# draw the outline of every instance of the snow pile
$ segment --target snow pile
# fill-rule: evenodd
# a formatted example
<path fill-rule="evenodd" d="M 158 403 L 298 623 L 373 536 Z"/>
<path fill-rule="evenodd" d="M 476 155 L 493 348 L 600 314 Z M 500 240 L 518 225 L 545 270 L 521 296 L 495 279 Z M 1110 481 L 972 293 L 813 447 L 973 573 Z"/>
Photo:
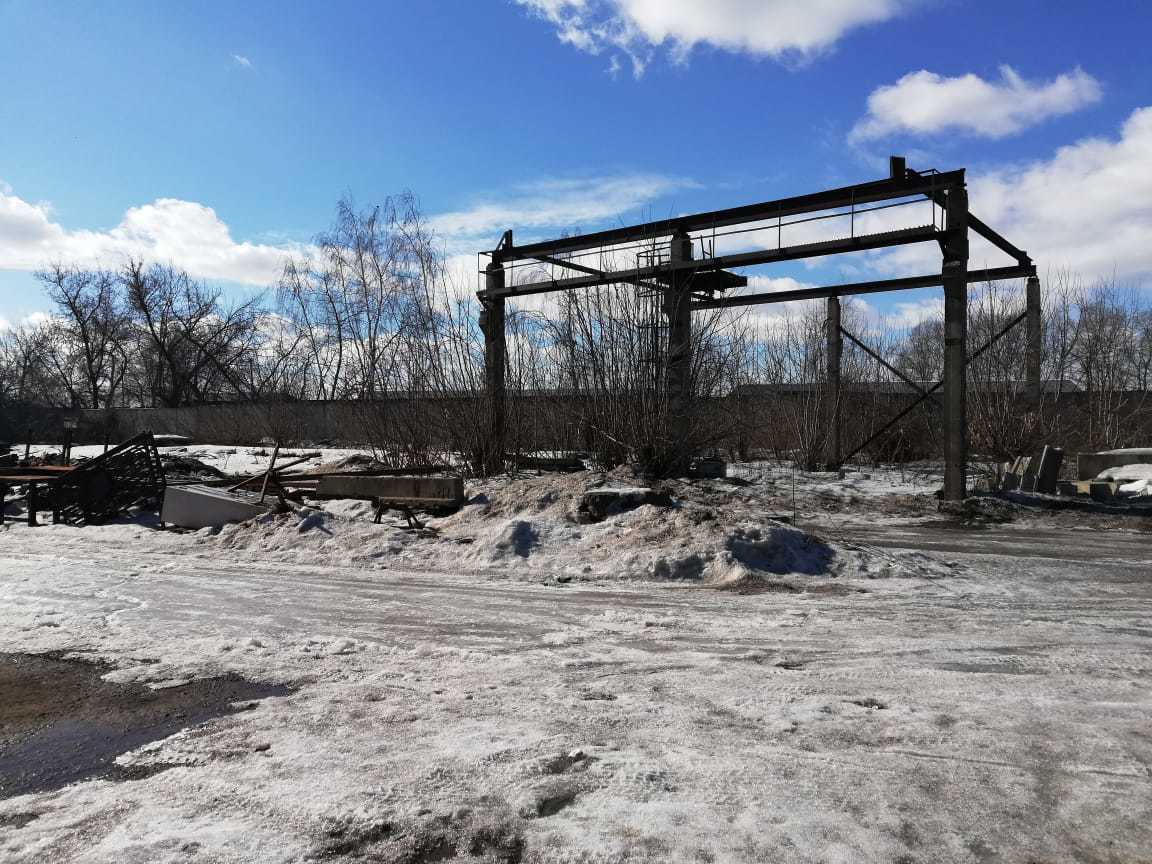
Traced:
<path fill-rule="evenodd" d="M 371 506 L 365 501 L 326 502 L 333 510 L 310 507 L 301 507 L 284 514 L 267 514 L 243 523 L 225 525 L 218 529 L 201 529 L 199 541 L 222 549 L 253 552 L 291 562 L 359 566 L 373 566 L 383 561 L 407 560 L 407 547 L 422 542 L 420 535 L 373 523 Z"/>
<path fill-rule="evenodd" d="M 915 578 L 947 575 L 948 567 L 926 556 L 890 552 L 830 541 L 766 516 L 766 502 L 753 486 L 672 480 L 656 489 L 625 486 L 609 475 L 581 474 L 490 481 L 455 515 L 430 521 L 426 530 L 403 528 L 395 518 L 376 525 L 367 501 L 331 501 L 201 533 L 200 542 L 232 550 L 245 550 L 291 562 L 381 568 L 433 569 L 535 580 L 632 580 L 689 581 L 718 586 L 736 586 L 763 581 L 845 578 Z M 614 500 L 612 506 L 602 507 L 605 496 Z M 589 497 L 598 501 L 590 514 Z"/>
<path fill-rule="evenodd" d="M 1144 463 L 1137 463 L 1109 468 L 1101 472 L 1095 479 L 1105 481 L 1121 481 L 1118 492 L 1124 495 L 1137 496 L 1152 495 L 1152 464 Z"/>

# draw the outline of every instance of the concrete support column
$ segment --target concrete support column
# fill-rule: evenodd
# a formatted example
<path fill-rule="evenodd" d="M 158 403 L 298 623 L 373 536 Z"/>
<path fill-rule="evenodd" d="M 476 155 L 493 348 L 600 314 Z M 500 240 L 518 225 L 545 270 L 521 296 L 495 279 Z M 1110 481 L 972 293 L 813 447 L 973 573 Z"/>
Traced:
<path fill-rule="evenodd" d="M 968 199 L 966 189 L 961 186 L 948 190 L 946 206 L 947 228 L 943 242 L 944 334 L 944 452 L 945 461 L 944 500 L 962 500 L 966 494 L 967 433 L 966 412 L 967 324 L 968 289 L 967 278 L 968 256 Z"/>
<path fill-rule="evenodd" d="M 690 455 L 687 451 L 692 427 L 692 411 L 694 400 L 690 285 L 692 277 L 689 272 L 681 271 L 672 273 L 668 287 L 664 290 L 664 310 L 668 323 L 667 371 L 666 381 L 668 409 L 673 445 L 686 457 Z M 693 260 L 691 237 L 683 232 L 677 232 L 670 241 L 670 261 L 674 263 Z"/>
<path fill-rule="evenodd" d="M 480 326 L 484 336 L 485 346 L 485 393 L 488 415 L 488 433 L 483 468 L 486 475 L 498 474 L 503 470 L 506 444 L 506 393 L 505 384 L 506 362 L 505 302 L 504 296 L 491 296 L 492 292 L 501 292 L 505 286 L 505 271 L 499 258 L 494 257 L 493 261 L 487 266 L 485 276 L 485 291 L 481 296 Z"/>
<path fill-rule="evenodd" d="M 841 366 L 843 346 L 843 339 L 841 331 L 841 305 L 838 297 L 828 297 L 827 302 L 826 333 L 826 377 L 824 397 L 824 414 L 826 422 L 825 447 L 825 469 L 831 471 L 839 469 L 841 457 Z"/>
<path fill-rule="evenodd" d="M 1027 279 L 1026 287 L 1026 396 L 1028 411 L 1039 411 L 1041 400 L 1042 348 L 1043 335 L 1042 328 L 1041 286 L 1039 278 L 1034 276 Z"/>

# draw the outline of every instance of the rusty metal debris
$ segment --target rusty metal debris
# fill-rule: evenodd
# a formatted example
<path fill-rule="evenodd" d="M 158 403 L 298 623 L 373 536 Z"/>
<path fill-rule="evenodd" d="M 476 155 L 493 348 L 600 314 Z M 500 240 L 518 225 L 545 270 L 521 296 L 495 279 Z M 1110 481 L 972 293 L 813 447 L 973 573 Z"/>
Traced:
<path fill-rule="evenodd" d="M 14 487 L 24 487 L 28 525 L 36 525 L 40 509 L 51 509 L 54 523 L 80 526 L 103 523 L 135 507 L 158 509 L 165 485 L 164 471 L 151 434 L 146 431 L 100 455 L 74 466 L 44 465 L 0 468 L 0 489 L 5 495 Z M 0 523 L 4 509 L 0 508 Z"/>
<path fill-rule="evenodd" d="M 159 508 L 165 486 L 164 470 L 151 433 L 144 432 L 96 457 L 85 461 L 57 477 L 52 487 L 54 522 L 78 526 L 103 523 L 134 507 Z"/>

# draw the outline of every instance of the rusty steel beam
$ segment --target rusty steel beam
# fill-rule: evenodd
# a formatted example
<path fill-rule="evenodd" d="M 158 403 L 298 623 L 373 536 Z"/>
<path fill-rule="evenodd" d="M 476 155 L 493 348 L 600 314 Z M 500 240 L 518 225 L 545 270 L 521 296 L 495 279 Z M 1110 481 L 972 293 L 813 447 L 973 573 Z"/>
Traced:
<path fill-rule="evenodd" d="M 1041 389 L 1043 346 L 1043 327 L 1041 301 L 1041 288 L 1039 278 L 1032 277 L 1027 280 L 1026 291 L 1026 374 L 1028 411 L 1038 411 L 1041 403 Z"/>
<path fill-rule="evenodd" d="M 946 203 L 947 232 L 941 240 L 944 305 L 944 396 L 943 400 L 944 476 L 944 500 L 963 500 L 967 490 L 967 327 L 969 238 L 968 233 L 968 197 L 966 188 L 960 187 L 949 190 Z"/>
<path fill-rule="evenodd" d="M 606 276 L 609 272 L 570 260 L 560 259 L 545 255 L 532 256 L 536 260 L 551 265 L 566 268 L 594 276 Z M 658 282 L 635 279 L 624 284 L 632 284 L 638 287 L 654 291 L 662 291 L 665 286 Z"/>
<path fill-rule="evenodd" d="M 840 333 L 851 341 L 890 372 L 918 393 L 926 396 L 926 389 L 910 378 L 901 371 L 887 362 L 873 349 L 846 329 L 840 326 Z"/>
<path fill-rule="evenodd" d="M 499 250 L 505 262 L 610 246 L 667 236 L 679 231 L 690 232 L 699 231 L 908 197 L 925 196 L 932 192 L 949 188 L 964 182 L 964 170 L 915 175 L 868 182 L 815 193 L 651 222 L 572 237 L 520 246 L 505 245 Z"/>
<path fill-rule="evenodd" d="M 1022 266 L 1032 266 L 1033 262 L 1026 252 L 1017 247 L 977 217 L 969 213 L 967 221 L 969 229 L 975 232 L 1006 253 L 1017 260 Z M 945 195 L 939 191 L 933 191 L 926 195 L 938 206 L 945 207 L 946 203 Z M 904 169 L 909 174 L 915 176 L 924 176 L 910 169 Z"/>
<path fill-rule="evenodd" d="M 682 271 L 703 273 L 726 269 L 897 246 L 940 239 L 943 233 L 933 226 L 927 225 L 859 237 L 852 237 L 713 257 L 706 259 L 681 261 L 585 276 L 551 280 L 520 285 L 504 285 L 498 289 L 487 287 L 479 296 L 495 296 L 514 297 L 622 283 L 633 283 L 638 280 L 667 277 Z"/>
<path fill-rule="evenodd" d="M 828 297 L 826 303 L 826 317 L 825 326 L 826 348 L 825 410 L 826 434 L 824 452 L 826 470 L 837 470 L 841 464 L 841 380 L 843 344 L 842 336 L 846 333 L 841 326 L 841 306 L 839 297 Z"/>
<path fill-rule="evenodd" d="M 945 384 L 944 380 L 939 380 L 920 394 L 916 399 L 846 455 L 842 461 L 847 462 L 860 453 L 913 410 L 936 393 Z M 1006 325 L 978 350 L 967 356 L 966 362 L 971 363 L 977 359 L 1010 331 L 1026 319 L 1027 312 L 1023 312 Z"/>
<path fill-rule="evenodd" d="M 503 469 L 506 431 L 506 319 L 505 299 L 500 296 L 481 296 L 480 328 L 484 336 L 484 368 L 488 423 L 486 447 L 483 460 L 483 472 L 488 476 L 500 473 Z M 486 274 L 486 287 L 490 290 L 502 288 L 505 280 L 505 271 L 497 256 L 488 266 Z"/>
<path fill-rule="evenodd" d="M 937 287 L 943 285 L 943 275 L 938 273 L 912 277 L 904 277 L 832 286 L 733 296 L 700 301 L 693 305 L 693 310 L 700 310 L 757 305 L 803 300 L 809 300 L 930 287 Z M 968 284 L 1017 278 L 1027 278 L 1032 271 L 1030 267 L 1012 266 L 968 271 Z"/>

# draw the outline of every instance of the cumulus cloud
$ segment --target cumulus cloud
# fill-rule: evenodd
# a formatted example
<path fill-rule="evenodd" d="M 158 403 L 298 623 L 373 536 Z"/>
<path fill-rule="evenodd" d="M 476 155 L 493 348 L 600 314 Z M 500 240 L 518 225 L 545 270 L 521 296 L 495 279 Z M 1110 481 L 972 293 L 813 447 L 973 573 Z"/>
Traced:
<path fill-rule="evenodd" d="M 1079 68 L 1046 82 L 1026 80 L 1006 64 L 1000 68 L 1000 80 L 988 81 L 972 73 L 949 78 L 924 70 L 908 74 L 895 83 L 877 88 L 868 98 L 868 113 L 852 130 L 851 137 L 855 140 L 875 139 L 898 133 L 926 135 L 948 131 L 958 131 L 981 137 L 1000 138 L 1012 135 L 1052 117 L 1068 114 L 1099 101 L 1102 95 L 1101 85 L 1095 78 Z"/>
<path fill-rule="evenodd" d="M 304 251 L 299 247 L 267 245 L 234 241 L 229 228 L 210 206 L 166 197 L 128 210 L 117 226 L 105 231 L 67 229 L 54 220 L 49 204 L 31 203 L 6 190 L 0 190 L 0 269 L 30 271 L 55 261 L 115 265 L 130 256 L 177 265 L 195 276 L 263 286 L 277 280 L 287 256 Z"/>
<path fill-rule="evenodd" d="M 554 25 L 560 41 L 591 54 L 609 54 L 613 60 L 611 68 L 619 68 L 619 55 L 627 56 L 635 76 L 640 77 L 656 48 L 667 46 L 675 60 L 682 61 L 697 45 L 706 45 L 723 50 L 763 57 L 808 57 L 832 47 L 846 32 L 863 25 L 890 19 L 911 5 L 910 0 L 712 0 L 706 4 L 695 0 L 515 0 L 519 4 Z"/>
<path fill-rule="evenodd" d="M 1061 148 L 1050 158 L 987 172 L 969 174 L 970 205 L 974 213 L 1019 246 L 1027 250 L 1043 272 L 1050 268 L 1069 268 L 1090 279 L 1114 275 L 1130 281 L 1152 278 L 1152 208 L 1148 203 L 1152 198 L 1152 107 L 1143 107 L 1130 114 L 1116 138 L 1092 137 Z M 884 270 L 908 273 L 939 266 L 939 253 L 923 244 L 919 247 L 908 247 L 877 257 Z M 972 267 L 999 266 L 1004 255 L 973 235 L 971 255 Z"/>

